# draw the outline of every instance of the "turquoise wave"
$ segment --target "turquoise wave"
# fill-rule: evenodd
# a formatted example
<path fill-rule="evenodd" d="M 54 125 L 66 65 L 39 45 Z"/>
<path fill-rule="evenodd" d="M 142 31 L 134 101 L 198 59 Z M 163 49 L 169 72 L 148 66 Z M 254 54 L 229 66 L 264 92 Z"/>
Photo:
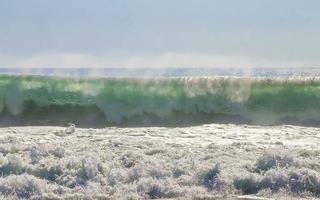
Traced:
<path fill-rule="evenodd" d="M 120 125 L 169 124 L 174 126 L 183 124 L 220 122 L 235 123 L 245 123 L 266 125 L 282 123 L 310 123 L 317 124 L 320 120 L 320 78 L 253 78 L 219 77 L 167 78 L 145 79 L 131 78 L 71 78 L 36 76 L 20 76 L 0 75 L 0 109 L 2 121 L 13 122 L 19 122 L 23 124 L 64 124 L 71 122 L 93 125 Z"/>

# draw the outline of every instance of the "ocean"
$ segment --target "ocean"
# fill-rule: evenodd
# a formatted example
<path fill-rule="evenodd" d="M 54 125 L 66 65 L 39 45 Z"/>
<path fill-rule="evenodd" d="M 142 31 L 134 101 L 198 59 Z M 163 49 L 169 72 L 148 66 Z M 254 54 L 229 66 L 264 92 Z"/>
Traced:
<path fill-rule="evenodd" d="M 174 199 L 315 199 L 320 196 L 320 151 L 319 147 L 320 117 L 320 77 L 317 69 L 190 69 L 1 69 L 0 80 L 0 179 L 0 198 L 7 199 Z"/>
<path fill-rule="evenodd" d="M 317 75 L 320 69 L 255 69 L 251 70 L 229 69 L 180 69 L 176 68 L 162 69 L 83 69 L 6 69 L 2 68 L 0 78 L 0 119 L 3 125 L 64 125 L 70 122 L 86 127 L 107 126 L 185 126 L 209 123 L 241 123 L 261 125 L 290 124 L 299 124 L 316 126 L 320 121 L 320 79 Z"/>

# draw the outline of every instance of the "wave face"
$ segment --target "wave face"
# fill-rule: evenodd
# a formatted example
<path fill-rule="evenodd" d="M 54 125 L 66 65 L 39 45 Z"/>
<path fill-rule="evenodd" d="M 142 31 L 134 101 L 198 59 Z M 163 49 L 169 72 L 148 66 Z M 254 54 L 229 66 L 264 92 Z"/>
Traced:
<path fill-rule="evenodd" d="M 32 76 L 18 76 L 0 75 L 0 100 L 1 122 L 6 123 L 19 123 L 25 125 L 64 125 L 70 121 L 84 126 L 129 125 L 142 125 L 153 124 L 177 126 L 198 123 L 224 122 L 231 123 L 245 123 L 266 125 L 282 123 L 307 123 L 320 124 L 320 78 L 246 78 L 227 77 L 195 78 L 159 78 L 155 79 L 119 78 L 71 78 Z"/>

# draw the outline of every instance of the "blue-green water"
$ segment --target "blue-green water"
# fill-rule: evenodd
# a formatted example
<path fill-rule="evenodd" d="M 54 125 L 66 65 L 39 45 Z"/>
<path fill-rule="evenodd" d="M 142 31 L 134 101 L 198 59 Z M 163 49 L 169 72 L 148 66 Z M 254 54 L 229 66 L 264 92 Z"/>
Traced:
<path fill-rule="evenodd" d="M 42 125 L 65 124 L 69 122 L 74 122 L 81 125 L 142 125 L 151 124 L 170 125 L 174 126 L 215 122 L 234 123 L 245 123 L 267 125 L 271 124 L 286 123 L 318 124 L 320 117 L 320 79 L 303 77 L 289 78 L 284 77 L 272 78 L 227 77 L 151 78 L 70 78 L 38 76 L 24 76 L 0 75 L 0 119 L 8 123 L 15 122 L 26 125 L 31 124 Z"/>

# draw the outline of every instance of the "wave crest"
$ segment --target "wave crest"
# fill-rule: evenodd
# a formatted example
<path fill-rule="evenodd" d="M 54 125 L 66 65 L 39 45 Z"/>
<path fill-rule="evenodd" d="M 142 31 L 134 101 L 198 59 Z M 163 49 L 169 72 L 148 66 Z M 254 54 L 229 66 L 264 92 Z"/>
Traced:
<path fill-rule="evenodd" d="M 266 125 L 287 122 L 297 122 L 301 123 L 314 122 L 319 122 L 320 112 L 320 80 L 316 78 L 239 78 L 235 77 L 161 78 L 153 79 L 121 78 L 95 78 L 85 79 L 32 76 L 15 76 L 1 75 L 0 80 L 0 104 L 1 118 L 28 124 L 64 124 L 71 121 L 85 124 L 120 125 L 153 123 L 177 125 L 182 124 L 219 122 L 223 121 L 232 123 L 241 122 Z"/>

